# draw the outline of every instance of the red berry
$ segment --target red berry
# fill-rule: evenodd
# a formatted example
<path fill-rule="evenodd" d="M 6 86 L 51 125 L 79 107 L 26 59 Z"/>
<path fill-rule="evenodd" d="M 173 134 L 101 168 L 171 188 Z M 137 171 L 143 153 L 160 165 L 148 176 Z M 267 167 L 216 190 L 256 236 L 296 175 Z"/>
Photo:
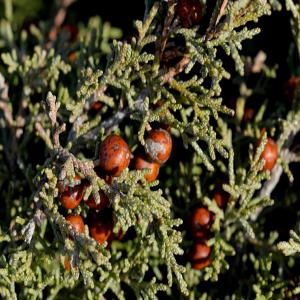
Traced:
<path fill-rule="evenodd" d="M 68 60 L 70 63 L 74 63 L 77 59 L 77 53 L 73 51 L 69 53 L 68 54 Z"/>
<path fill-rule="evenodd" d="M 109 199 L 108 198 L 103 191 L 99 191 L 100 199 L 100 201 L 97 205 L 93 196 L 94 195 L 90 195 L 90 196 L 86 202 L 89 208 L 96 210 L 101 210 L 106 207 L 107 207 L 109 203 Z"/>
<path fill-rule="evenodd" d="M 206 208 L 202 207 L 197 207 L 199 208 L 194 209 L 191 220 L 191 227 L 194 238 L 199 239 L 207 239 L 209 232 L 213 219 L 212 215 Z"/>
<path fill-rule="evenodd" d="M 145 141 L 145 151 L 147 155 L 150 160 L 155 162 L 161 164 L 165 163 L 169 158 L 171 154 L 172 146 L 172 139 L 170 134 L 166 130 L 162 129 L 155 129 L 150 131 Z"/>
<path fill-rule="evenodd" d="M 229 198 L 229 194 L 228 194 L 222 190 L 216 190 L 213 197 L 219 208 L 224 209 L 226 208 Z"/>
<path fill-rule="evenodd" d="M 129 148 L 127 144 L 120 136 L 116 135 L 108 135 L 102 143 L 100 149 L 100 153 L 99 157 L 100 161 L 100 167 L 106 172 L 113 176 L 120 176 L 123 170 L 128 167 L 130 160 L 131 153 Z"/>
<path fill-rule="evenodd" d="M 66 257 L 64 261 L 64 266 L 67 272 L 70 272 L 71 268 L 71 266 L 70 262 Z"/>
<path fill-rule="evenodd" d="M 209 257 L 211 253 L 211 248 L 207 245 L 205 243 L 199 242 L 194 244 L 193 250 L 191 254 L 190 258 L 192 262 L 195 262 L 201 259 L 204 259 Z"/>
<path fill-rule="evenodd" d="M 102 244 L 106 241 L 110 242 L 112 240 L 113 236 L 113 222 L 111 218 L 109 218 L 103 214 L 92 214 L 90 221 L 89 226 L 90 235 L 100 244 Z"/>
<path fill-rule="evenodd" d="M 201 260 L 200 260 L 197 262 L 192 263 L 192 268 L 196 270 L 199 270 L 203 269 L 211 264 L 211 262 L 212 262 L 210 258 L 205 259 Z"/>
<path fill-rule="evenodd" d="M 278 157 L 278 147 L 275 141 L 271 138 L 267 138 L 267 141 L 264 149 L 260 157 L 260 159 L 264 159 L 265 160 L 265 164 L 264 165 L 263 170 L 267 170 L 271 171 L 275 165 Z M 260 144 L 260 143 L 261 142 L 257 143 Z"/>
<path fill-rule="evenodd" d="M 145 178 L 148 182 L 152 182 L 157 178 L 159 171 L 160 166 L 159 164 L 154 162 L 150 162 L 145 159 L 143 155 L 139 154 L 138 153 L 135 157 L 133 165 L 134 169 L 138 170 L 147 169 L 151 171 L 149 173 L 145 174 Z"/>
<path fill-rule="evenodd" d="M 252 121 L 252 120 L 254 117 L 256 113 L 255 109 L 250 107 L 246 108 L 245 107 L 243 118 L 244 122 L 247 123 L 251 121 Z"/>
<path fill-rule="evenodd" d="M 99 101 L 94 102 L 91 106 L 91 110 L 95 111 L 96 112 L 101 110 L 103 106 L 103 103 Z"/>
<path fill-rule="evenodd" d="M 65 219 L 70 223 L 75 230 L 76 232 L 80 233 L 84 233 L 84 223 L 82 217 L 79 215 L 73 214 L 69 214 Z"/>
<path fill-rule="evenodd" d="M 77 207 L 83 198 L 84 186 L 84 184 L 78 184 L 74 186 L 67 186 L 61 194 L 59 199 L 63 207 L 64 207 L 67 209 L 73 209 Z"/>
<path fill-rule="evenodd" d="M 192 262 L 192 266 L 193 268 L 198 270 L 202 269 L 207 266 L 211 263 L 210 256 L 211 252 L 211 248 L 207 245 L 204 243 L 199 242 L 194 244 L 193 249 L 190 255 L 190 261 Z"/>
<path fill-rule="evenodd" d="M 199 0 L 179 0 L 177 6 L 177 13 L 179 17 L 182 27 L 188 28 L 193 26 L 199 24 L 200 20 L 201 20 L 203 12 L 203 9 L 202 5 Z"/>
<path fill-rule="evenodd" d="M 300 81 L 300 77 L 292 76 L 287 81 L 284 86 L 284 93 L 288 101 L 291 102 L 293 101 L 295 95 L 295 91 Z"/>

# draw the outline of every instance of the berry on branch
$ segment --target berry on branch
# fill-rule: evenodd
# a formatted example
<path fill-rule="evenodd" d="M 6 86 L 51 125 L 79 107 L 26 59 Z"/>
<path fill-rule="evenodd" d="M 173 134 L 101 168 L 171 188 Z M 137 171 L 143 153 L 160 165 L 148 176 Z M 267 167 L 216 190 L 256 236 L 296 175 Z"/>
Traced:
<path fill-rule="evenodd" d="M 116 135 L 108 135 L 104 140 L 101 145 L 99 158 L 100 160 L 100 167 L 106 172 L 113 176 L 120 176 L 123 170 L 127 168 L 129 164 L 130 160 L 131 153 L 129 148 L 127 144 L 120 136 Z"/>
<path fill-rule="evenodd" d="M 83 220 L 81 216 L 76 214 L 71 214 L 67 216 L 66 217 L 65 219 L 72 225 L 76 232 L 80 233 L 84 233 L 84 224 Z"/>
<path fill-rule="evenodd" d="M 211 213 L 204 207 L 199 207 L 194 209 L 191 219 L 191 228 L 193 237 L 197 239 L 207 239 L 209 232 L 213 219 L 213 217 Z"/>
<path fill-rule="evenodd" d="M 267 141 L 264 149 L 260 157 L 260 159 L 264 159 L 265 161 L 265 163 L 263 169 L 271 171 L 275 165 L 278 157 L 278 147 L 275 141 L 271 138 L 267 138 Z"/>
<path fill-rule="evenodd" d="M 76 184 L 78 185 L 71 186 L 67 186 L 60 195 L 59 199 L 63 207 L 67 209 L 73 209 L 77 207 L 80 203 L 83 198 L 84 186 L 83 184 Z M 79 176 L 78 176 L 74 178 L 77 180 Z M 62 187 L 59 187 L 59 190 L 62 190 Z"/>
<path fill-rule="evenodd" d="M 87 206 L 91 209 L 96 210 L 101 210 L 108 206 L 109 202 L 109 200 L 108 198 L 103 191 L 99 191 L 100 199 L 100 201 L 97 205 L 96 203 L 93 195 L 90 195 L 90 196 L 86 202 Z"/>
<path fill-rule="evenodd" d="M 172 146 L 172 139 L 170 134 L 166 130 L 162 129 L 154 129 L 149 132 L 145 140 L 145 151 L 149 159 L 159 164 L 162 164 L 166 162 L 169 158 L 171 154 Z"/>
<path fill-rule="evenodd" d="M 202 269 L 211 264 L 210 253 L 211 255 L 211 248 L 206 244 L 202 242 L 199 242 L 194 244 L 192 252 L 190 254 L 190 259 L 193 268 L 198 270 Z"/>
<path fill-rule="evenodd" d="M 134 169 L 138 170 L 147 169 L 150 171 L 144 176 L 147 181 L 149 182 L 153 182 L 157 177 L 159 173 L 160 164 L 159 166 L 159 164 L 155 162 L 148 162 L 142 154 L 137 154 L 135 157 L 133 164 Z"/>
<path fill-rule="evenodd" d="M 90 218 L 89 227 L 90 234 L 99 244 L 103 244 L 107 240 L 109 244 L 110 243 L 113 237 L 113 220 L 109 217 L 103 213 L 99 214 L 92 213 Z"/>

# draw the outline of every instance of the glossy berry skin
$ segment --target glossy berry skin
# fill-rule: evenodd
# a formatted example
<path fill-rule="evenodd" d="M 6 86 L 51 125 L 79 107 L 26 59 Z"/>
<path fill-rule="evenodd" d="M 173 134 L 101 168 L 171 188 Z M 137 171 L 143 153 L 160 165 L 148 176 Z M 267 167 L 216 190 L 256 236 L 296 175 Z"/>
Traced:
<path fill-rule="evenodd" d="M 195 25 L 199 24 L 200 21 L 202 17 L 203 12 L 203 8 L 202 5 L 199 0 L 179 0 L 177 6 L 177 13 L 181 23 L 182 27 L 189 28 Z"/>
<path fill-rule="evenodd" d="M 100 149 L 99 161 L 100 160 L 99 166 L 107 173 L 113 176 L 120 176 L 123 170 L 127 168 L 130 162 L 131 153 L 129 148 L 127 144 L 120 136 L 116 135 L 108 135 L 102 143 Z"/>
<path fill-rule="evenodd" d="M 271 138 L 267 138 L 267 141 L 264 149 L 260 157 L 260 159 L 264 159 L 265 160 L 265 164 L 264 165 L 263 170 L 267 170 L 271 171 L 275 165 L 278 157 L 278 147 L 275 141 Z"/>
<path fill-rule="evenodd" d="M 103 244 L 107 240 L 109 244 L 110 243 L 113 237 L 113 221 L 109 218 L 105 217 L 104 215 L 98 214 L 92 214 L 91 219 L 90 217 L 89 228 L 90 234 L 99 244 Z"/>
<path fill-rule="evenodd" d="M 197 239 L 207 239 L 209 232 L 213 219 L 213 217 L 211 213 L 204 207 L 199 207 L 194 209 L 191 219 L 191 228 L 193 237 Z"/>
<path fill-rule="evenodd" d="M 190 254 L 190 259 L 193 268 L 199 270 L 204 268 L 210 264 L 211 262 L 210 256 L 211 252 L 211 248 L 209 246 L 202 242 L 199 242 L 194 244 L 192 251 Z"/>
<path fill-rule="evenodd" d="M 63 207 L 67 209 L 73 209 L 77 207 L 79 205 L 83 198 L 84 188 L 84 184 L 78 184 L 74 186 L 67 186 L 63 192 L 60 195 L 59 199 Z"/>
<path fill-rule="evenodd" d="M 76 214 L 69 214 L 65 219 L 69 222 L 76 231 L 76 232 L 80 233 L 84 233 L 84 224 L 83 220 L 81 216 Z"/>
<path fill-rule="evenodd" d="M 134 169 L 139 170 L 147 169 L 150 170 L 149 173 L 145 174 L 144 178 L 149 182 L 153 182 L 157 177 L 159 173 L 160 166 L 158 163 L 154 162 L 149 162 L 143 155 L 139 154 L 138 153 L 135 157 L 133 164 Z"/>
<path fill-rule="evenodd" d="M 147 156 L 150 160 L 159 164 L 164 164 L 169 158 L 171 154 L 172 148 L 172 140 L 171 136 L 168 131 L 165 130 L 160 128 L 161 129 L 155 129 L 150 131 L 147 136 L 145 140 L 145 151 Z"/>
<path fill-rule="evenodd" d="M 101 210 L 108 206 L 109 204 L 109 200 L 108 198 L 103 191 L 99 191 L 100 199 L 100 203 L 96 204 L 95 200 L 93 196 L 94 195 L 90 195 L 90 196 L 86 202 L 86 203 L 90 209 L 97 210 Z"/>
<path fill-rule="evenodd" d="M 207 259 L 198 260 L 200 261 L 194 262 L 192 264 L 192 268 L 196 270 L 200 270 L 203 269 L 211 264 L 211 262 L 212 262 L 210 258 L 205 258 Z"/>

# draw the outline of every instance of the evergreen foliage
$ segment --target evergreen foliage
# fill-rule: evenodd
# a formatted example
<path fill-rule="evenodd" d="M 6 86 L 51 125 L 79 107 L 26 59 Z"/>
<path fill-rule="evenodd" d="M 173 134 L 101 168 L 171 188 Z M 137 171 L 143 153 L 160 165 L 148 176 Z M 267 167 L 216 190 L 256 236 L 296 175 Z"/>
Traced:
<path fill-rule="evenodd" d="M 288 75 L 299 75 L 300 40 L 299 29 L 300 4 L 289 0 L 284 3 L 274 0 L 192 0 L 201 4 L 203 14 L 199 23 L 183 27 L 177 0 L 145 1 L 144 19 L 134 21 L 135 35 L 122 39 L 122 31 L 96 16 L 74 28 L 65 26 L 65 15 L 72 6 L 73 0 L 57 0 L 55 13 L 45 20 L 25 26 L 23 8 L 31 5 L 31 1 L 4 0 L 1 6 L 0 35 L 0 202 L 0 296 L 4 299 L 137 299 L 273 299 L 291 299 L 300 293 L 299 260 L 300 249 L 299 174 L 300 89 L 297 83 L 289 94 L 274 95 L 271 89 L 283 81 L 276 65 L 269 64 L 259 44 L 251 41 L 264 34 L 263 20 L 282 14 L 289 16 L 292 36 L 288 58 L 291 68 Z M 120 134 L 128 144 L 134 156 L 145 144 L 145 137 L 157 124 L 170 128 L 173 142 L 172 158 L 161 167 L 159 177 L 150 184 L 143 176 L 149 171 L 127 168 L 109 183 L 99 169 L 99 148 L 105 137 L 112 133 Z M 87 184 L 81 204 L 72 211 L 88 221 L 90 213 L 86 202 L 92 195 L 98 205 L 104 192 L 110 201 L 106 213 L 112 215 L 114 239 L 100 244 L 91 237 L 86 223 L 84 233 L 78 233 L 64 218 L 71 210 L 64 209 L 59 200 L 59 182 L 66 182 L 73 186 L 76 174 Z M 206 243 L 211 249 L 210 264 L 201 270 L 195 270 L 189 256 L 194 243 L 190 227 L 190 218 L 195 206 L 204 206 L 214 216 Z M 279 154 L 275 167 L 266 171 L 263 153 L 269 136 L 277 142 Z M 37 17 L 44 4 L 33 0 L 31 17 Z M 217 190 L 226 198 L 226 208 L 219 206 L 214 195 Z M 256 97 L 255 115 L 247 120 L 246 111 Z M 247 55 L 243 45 L 252 45 L 256 55 Z M 94 110 L 100 102 L 101 110 Z"/>

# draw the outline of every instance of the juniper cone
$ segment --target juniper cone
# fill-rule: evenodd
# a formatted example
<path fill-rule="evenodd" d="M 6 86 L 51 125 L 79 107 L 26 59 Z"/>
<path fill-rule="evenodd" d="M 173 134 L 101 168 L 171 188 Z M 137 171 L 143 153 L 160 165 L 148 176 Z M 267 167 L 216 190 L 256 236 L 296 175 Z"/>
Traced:
<path fill-rule="evenodd" d="M 95 1 L 89 4 L 82 0 L 4 0 L 0 5 L 0 299 L 144 299 L 190 299 L 298 299 L 300 292 L 300 203 L 299 195 L 300 175 L 300 30 L 300 3 L 294 0 L 189 0 Z"/>

